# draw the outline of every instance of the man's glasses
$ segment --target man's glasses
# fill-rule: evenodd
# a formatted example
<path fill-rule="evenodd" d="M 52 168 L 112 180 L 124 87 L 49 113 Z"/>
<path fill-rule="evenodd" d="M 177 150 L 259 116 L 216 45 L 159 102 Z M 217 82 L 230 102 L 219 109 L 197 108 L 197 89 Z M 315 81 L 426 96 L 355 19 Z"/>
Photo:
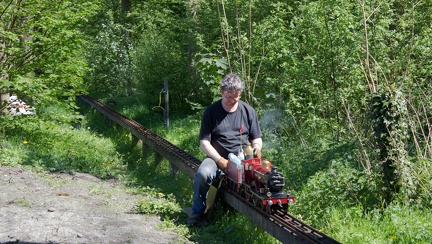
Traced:
<path fill-rule="evenodd" d="M 223 96 L 224 97 L 228 99 L 239 99 L 241 95 L 241 92 L 239 91 L 224 91 L 222 92 Z"/>

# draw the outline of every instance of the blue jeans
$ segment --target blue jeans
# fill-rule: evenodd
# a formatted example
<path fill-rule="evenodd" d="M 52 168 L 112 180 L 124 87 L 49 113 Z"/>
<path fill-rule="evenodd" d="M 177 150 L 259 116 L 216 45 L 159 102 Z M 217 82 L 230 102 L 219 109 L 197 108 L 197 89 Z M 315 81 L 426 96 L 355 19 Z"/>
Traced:
<path fill-rule="evenodd" d="M 193 203 L 192 208 L 192 213 L 195 214 L 200 214 L 198 215 L 204 214 L 206 208 L 206 204 L 207 194 L 211 184 L 218 174 L 222 172 L 218 167 L 215 161 L 211 158 L 207 158 L 203 160 L 198 169 L 195 176 L 193 185 L 194 191 Z"/>

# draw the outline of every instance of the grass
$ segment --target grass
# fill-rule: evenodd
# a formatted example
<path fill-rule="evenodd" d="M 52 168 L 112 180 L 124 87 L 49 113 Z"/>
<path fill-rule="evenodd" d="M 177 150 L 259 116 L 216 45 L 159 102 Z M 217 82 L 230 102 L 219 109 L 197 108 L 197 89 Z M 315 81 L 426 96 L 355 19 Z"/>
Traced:
<path fill-rule="evenodd" d="M 343 243 L 429 243 L 432 238 L 432 224 L 428 219 L 432 218 L 430 210 L 408 208 L 398 205 L 393 205 L 386 208 L 383 212 L 375 211 L 366 214 L 360 207 L 346 208 L 340 208 L 334 207 L 329 212 L 327 221 L 333 230 L 330 231 L 335 233 L 334 237 Z"/>
<path fill-rule="evenodd" d="M 19 206 L 30 208 L 31 206 L 31 205 L 28 199 L 22 198 L 23 199 L 16 200 L 12 203 L 16 204 L 21 205 Z"/>
<path fill-rule="evenodd" d="M 9 138 L 8 140 L 4 139 L 0 140 L 1 156 L 0 166 L 3 165 L 16 166 L 22 164 L 23 160 L 29 152 L 27 149 L 26 144 L 29 142 L 23 140 L 19 138 L 13 137 L 15 138 Z"/>
<path fill-rule="evenodd" d="M 21 165 L 43 171 L 71 170 L 89 173 L 101 178 L 117 178 L 126 184 L 128 192 L 146 195 L 136 206 L 137 210 L 143 214 L 158 214 L 164 221 L 161 227 L 172 229 L 198 243 L 234 243 L 242 242 L 255 243 L 279 243 L 275 239 L 258 228 L 246 218 L 229 207 L 219 204 L 216 211 L 217 218 L 208 226 L 201 228 L 187 228 L 186 223 L 186 216 L 181 209 L 191 205 L 192 193 L 192 179 L 180 172 L 173 181 L 168 160 L 156 162 L 153 152 L 149 151 L 139 143 L 135 145 L 130 134 L 107 120 L 97 111 L 81 104 L 80 112 L 83 116 L 76 120 L 63 109 L 53 106 L 40 111 L 41 118 L 17 118 L 0 132 L 0 165 Z M 344 243 L 432 243 L 432 230 L 430 209 L 408 207 L 401 204 L 394 204 L 383 209 L 370 199 L 377 199 L 375 182 L 357 168 L 355 145 L 348 142 L 336 145 L 314 146 L 322 151 L 306 152 L 300 143 L 291 142 L 285 145 L 278 137 L 278 146 L 263 151 L 265 158 L 270 158 L 289 179 L 289 184 L 297 198 L 297 204 L 289 208 L 292 214 L 337 240 Z M 199 148 L 198 137 L 201 112 L 184 116 L 172 114 L 169 129 L 164 128 L 161 112 L 149 109 L 136 98 L 129 100 L 124 98 L 117 101 L 116 109 L 199 159 L 205 156 Z M 270 132 L 266 131 L 265 138 L 277 138 Z"/>

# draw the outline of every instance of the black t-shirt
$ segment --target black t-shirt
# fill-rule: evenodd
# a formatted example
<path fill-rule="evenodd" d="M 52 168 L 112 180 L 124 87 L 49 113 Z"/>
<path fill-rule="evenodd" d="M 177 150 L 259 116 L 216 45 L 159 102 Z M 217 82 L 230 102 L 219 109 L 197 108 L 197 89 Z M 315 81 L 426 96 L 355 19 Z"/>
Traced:
<path fill-rule="evenodd" d="M 202 117 L 199 139 L 202 140 L 208 140 L 223 158 L 227 158 L 230 152 L 237 154 L 237 153 L 240 148 L 240 141 L 243 149 L 247 142 L 263 136 L 260 128 L 255 110 L 248 104 L 240 100 L 237 110 L 231 113 L 225 110 L 222 105 L 222 100 L 219 100 L 207 107 Z"/>

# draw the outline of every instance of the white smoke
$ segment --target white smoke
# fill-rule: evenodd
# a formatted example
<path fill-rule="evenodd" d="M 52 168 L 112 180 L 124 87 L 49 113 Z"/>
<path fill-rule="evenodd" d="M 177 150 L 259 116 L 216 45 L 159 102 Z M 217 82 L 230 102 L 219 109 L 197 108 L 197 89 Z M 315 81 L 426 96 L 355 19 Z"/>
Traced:
<path fill-rule="evenodd" d="M 265 145 L 266 150 L 271 149 L 273 149 L 279 151 L 281 147 L 281 140 L 279 135 L 278 134 L 278 129 L 280 129 L 280 123 L 282 122 L 283 116 L 282 112 L 278 110 L 270 110 L 268 111 L 267 111 L 261 116 L 260 121 L 260 125 L 263 132 L 263 142 Z"/>

